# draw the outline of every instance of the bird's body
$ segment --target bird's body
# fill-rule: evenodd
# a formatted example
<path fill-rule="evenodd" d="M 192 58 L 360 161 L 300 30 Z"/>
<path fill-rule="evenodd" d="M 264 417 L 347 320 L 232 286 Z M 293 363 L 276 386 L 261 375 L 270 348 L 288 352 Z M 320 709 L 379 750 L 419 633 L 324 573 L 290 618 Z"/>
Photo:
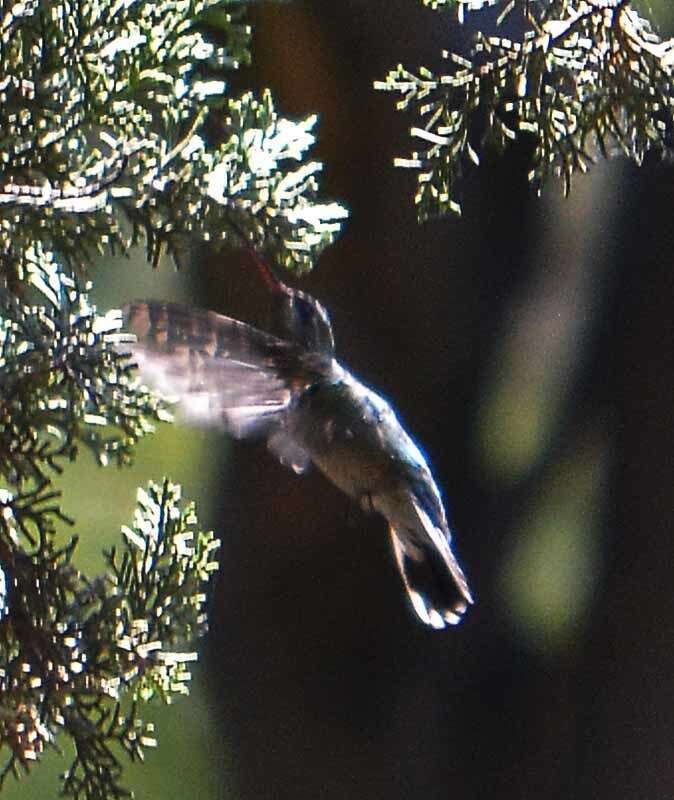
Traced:
<path fill-rule="evenodd" d="M 450 534 L 441 498 L 425 459 L 386 401 L 359 381 L 335 359 L 329 316 L 317 301 L 278 282 L 278 293 L 284 307 L 286 338 L 278 338 L 231 318 L 182 306 L 145 301 L 130 305 L 126 313 L 127 328 L 138 337 L 131 349 L 143 380 L 178 402 L 187 421 L 219 426 L 236 436 L 262 435 L 282 462 L 300 474 L 312 461 L 334 484 L 368 511 L 377 511 L 387 519 L 396 560 L 415 611 L 424 622 L 438 629 L 458 622 L 472 599 L 467 582 L 450 546 Z"/>

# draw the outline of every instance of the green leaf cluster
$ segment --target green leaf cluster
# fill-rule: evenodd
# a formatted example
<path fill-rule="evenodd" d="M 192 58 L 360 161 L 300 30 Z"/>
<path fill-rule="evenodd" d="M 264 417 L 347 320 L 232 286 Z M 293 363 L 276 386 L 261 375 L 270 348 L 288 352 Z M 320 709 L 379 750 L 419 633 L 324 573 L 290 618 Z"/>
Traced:
<path fill-rule="evenodd" d="M 134 760 L 143 758 L 144 748 L 155 745 L 154 727 L 139 717 L 140 706 L 156 695 L 167 701 L 177 694 L 187 694 L 188 665 L 197 655 L 186 647 L 205 631 L 205 592 L 211 573 L 218 568 L 213 554 L 220 543 L 197 526 L 193 505 L 182 503 L 179 487 L 165 480 L 162 485 L 149 484 L 147 490 L 138 490 L 138 504 L 131 527 L 125 528 L 121 546 L 107 554 L 108 572 L 90 580 L 71 563 L 76 540 L 61 548 L 56 545 L 55 522 L 63 516 L 55 503 L 55 493 L 41 490 L 23 493 L 0 492 L 0 562 L 2 566 L 0 616 L 0 753 L 7 752 L 0 774 L 0 785 L 9 774 L 27 771 L 46 749 L 63 745 L 63 736 L 72 741 L 74 756 L 63 776 L 63 794 L 75 798 L 129 797 L 130 793 L 121 783 L 123 754 Z"/>
<path fill-rule="evenodd" d="M 671 157 L 674 120 L 674 40 L 663 41 L 628 0 L 543 0 L 517 3 L 489 0 L 425 0 L 432 8 L 458 10 L 461 19 L 465 11 L 500 5 L 499 23 L 507 18 L 524 32 L 519 40 L 477 32 L 468 57 L 450 52 L 442 53 L 450 68 L 439 75 L 424 67 L 415 73 L 400 65 L 374 87 L 399 94 L 398 109 L 415 109 L 420 121 L 410 132 L 420 145 L 409 157 L 396 159 L 396 165 L 417 170 L 419 181 L 415 199 L 421 219 L 450 212 L 459 213 L 458 184 L 467 167 L 478 164 L 485 148 L 501 151 L 521 137 L 532 143 L 530 180 L 539 191 L 552 175 L 561 176 L 567 193 L 577 171 L 585 172 L 597 158 L 623 154 L 640 163 L 650 149 Z"/>
<path fill-rule="evenodd" d="M 313 140 L 314 118 L 298 122 L 278 118 L 269 93 L 257 101 L 250 95 L 230 97 L 224 74 L 248 59 L 249 28 L 242 21 L 239 0 L 172 0 L 168 2 L 97 0 L 44 0 L 19 4 L 0 1 L 0 269 L 12 284 L 25 278 L 28 254 L 37 232 L 45 251 L 54 253 L 64 268 L 81 271 L 98 252 L 125 253 L 132 244 L 143 242 L 154 265 L 165 250 L 176 259 L 201 240 L 217 244 L 237 235 L 226 219 L 232 214 L 257 244 L 263 244 L 285 265 L 307 270 L 320 250 L 333 239 L 346 212 L 335 203 L 318 203 L 315 176 L 321 165 L 303 160 Z"/>
<path fill-rule="evenodd" d="M 320 200 L 317 181 L 321 166 L 306 156 L 314 141 L 315 116 L 295 122 L 278 115 L 270 93 L 230 95 L 227 79 L 230 72 L 249 60 L 250 32 L 239 0 L 0 0 L 0 781 L 28 770 L 49 747 L 75 753 L 61 787 L 67 796 L 91 800 L 128 796 L 122 782 L 122 755 L 137 760 L 154 740 L 152 726 L 141 719 L 142 706 L 156 697 L 166 701 L 187 692 L 193 641 L 206 630 L 205 602 L 217 541 L 198 527 L 193 507 L 181 500 L 179 487 L 167 481 L 139 491 L 135 518 L 123 531 L 123 543 L 107 555 L 107 573 L 90 579 L 74 563 L 76 536 L 64 547 L 56 535 L 58 522 L 68 522 L 51 481 L 85 447 L 102 463 L 128 464 L 138 440 L 170 416 L 161 402 L 138 383 L 127 355 L 120 311 L 99 314 L 89 298 L 88 268 L 99 253 L 124 256 L 133 245 L 142 245 L 152 266 L 167 252 L 180 267 L 195 246 L 249 246 L 265 250 L 277 263 L 300 272 L 310 269 L 317 255 L 335 236 L 346 213 L 339 204 Z"/>
<path fill-rule="evenodd" d="M 86 292 L 80 291 L 78 279 L 63 274 L 50 254 L 37 242 L 26 252 L 27 284 L 33 287 L 34 303 L 30 303 L 8 291 L 0 291 L 0 476 L 9 485 L 21 486 L 25 484 L 41 487 L 49 482 L 51 470 L 61 471 L 63 462 L 74 459 L 81 444 L 91 450 L 102 464 L 113 461 L 121 465 L 129 462 L 138 439 L 152 432 L 156 421 L 171 419 L 159 400 L 139 385 L 123 347 L 124 335 L 120 333 L 121 313 L 116 310 L 101 316 L 90 303 Z"/>

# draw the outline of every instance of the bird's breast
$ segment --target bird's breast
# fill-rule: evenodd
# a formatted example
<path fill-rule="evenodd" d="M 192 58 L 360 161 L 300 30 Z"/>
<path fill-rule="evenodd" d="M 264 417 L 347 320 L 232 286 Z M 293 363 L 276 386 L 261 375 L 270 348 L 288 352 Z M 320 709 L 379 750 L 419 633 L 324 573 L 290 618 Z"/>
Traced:
<path fill-rule="evenodd" d="M 397 478 L 398 466 L 386 434 L 391 421 L 385 416 L 392 413 L 383 400 L 354 379 L 319 382 L 306 391 L 290 414 L 289 423 L 294 437 L 310 454 L 317 467 L 339 488 L 352 497 L 361 498 L 365 495 L 382 491 Z"/>

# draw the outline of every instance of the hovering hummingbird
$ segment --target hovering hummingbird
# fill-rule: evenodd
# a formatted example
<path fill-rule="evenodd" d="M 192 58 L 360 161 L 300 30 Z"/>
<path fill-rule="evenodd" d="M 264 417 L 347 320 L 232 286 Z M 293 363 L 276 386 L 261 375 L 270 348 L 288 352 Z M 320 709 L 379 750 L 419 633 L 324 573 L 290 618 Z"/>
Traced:
<path fill-rule="evenodd" d="M 462 570 L 450 546 L 451 537 L 440 494 L 427 462 L 387 402 L 357 379 L 335 359 L 332 327 L 325 308 L 307 293 L 289 287 L 277 278 L 269 266 L 252 252 L 272 293 L 281 337 L 277 337 L 235 319 L 182 305 L 152 301 L 137 301 L 125 308 L 125 326 L 137 339 L 129 346 L 143 381 L 177 403 L 179 415 L 185 422 L 217 427 L 238 438 L 265 436 L 270 450 L 299 475 L 313 462 L 341 491 L 358 501 L 364 510 L 379 512 L 387 519 L 394 555 L 412 605 L 421 621 L 437 629 L 458 623 L 473 598 Z"/>

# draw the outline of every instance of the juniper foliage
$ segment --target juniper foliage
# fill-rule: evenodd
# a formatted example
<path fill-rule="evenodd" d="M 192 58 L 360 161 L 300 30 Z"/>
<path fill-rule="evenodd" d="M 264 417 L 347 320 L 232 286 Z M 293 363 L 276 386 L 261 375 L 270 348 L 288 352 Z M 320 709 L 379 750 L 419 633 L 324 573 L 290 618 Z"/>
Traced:
<path fill-rule="evenodd" d="M 0 490 L 0 555 L 3 587 L 0 626 L 0 743 L 7 752 L 0 774 L 0 784 L 10 774 L 27 768 L 49 747 L 57 747 L 57 736 L 64 732 L 74 743 L 75 757 L 63 776 L 63 794 L 76 799 L 130 796 L 121 783 L 122 767 L 119 756 L 125 752 L 132 760 L 142 759 L 144 748 L 155 745 L 153 725 L 139 718 L 140 705 L 158 694 L 168 701 L 174 695 L 187 693 L 188 665 L 197 655 L 184 648 L 205 629 L 205 589 L 211 572 L 218 567 L 212 556 L 218 545 L 212 534 L 198 530 L 193 505 L 182 505 L 179 487 L 167 481 L 138 491 L 138 505 L 131 528 L 124 528 L 122 547 L 107 554 L 109 572 L 92 580 L 78 571 L 72 561 L 77 539 L 60 548 L 55 541 L 55 522 L 65 518 L 55 503 L 57 495 L 44 489 L 15 494 Z"/>
<path fill-rule="evenodd" d="M 441 12 L 456 11 L 463 22 L 466 12 L 498 8 L 498 24 L 509 21 L 509 29 L 522 31 L 518 39 L 476 32 L 468 57 L 448 51 L 441 53 L 449 68 L 438 74 L 422 66 L 416 73 L 400 65 L 374 87 L 400 95 L 396 108 L 416 111 L 420 122 L 410 130 L 419 147 L 409 158 L 397 158 L 396 165 L 417 171 L 416 203 L 420 219 L 460 211 L 459 182 L 467 168 L 478 165 L 486 148 L 501 152 L 514 142 L 525 137 L 533 146 L 529 180 L 539 192 L 552 175 L 562 176 L 565 191 L 569 193 L 574 174 L 586 171 L 597 158 L 623 154 L 640 164 L 649 150 L 671 157 L 673 151 L 674 101 L 674 40 L 663 40 L 629 0 L 424 0 L 424 4 Z"/>
<path fill-rule="evenodd" d="M 255 243 L 267 245 L 282 265 L 308 270 L 318 252 L 331 241 L 345 212 L 336 204 L 316 201 L 318 163 L 303 161 L 313 139 L 314 115 L 299 123 L 278 117 L 268 91 L 258 100 L 250 93 L 230 98 L 220 73 L 248 58 L 249 28 L 241 23 L 238 0 L 178 0 L 166 3 L 102 0 L 74 4 L 64 0 L 34 0 L 25 4 L 0 4 L 0 162 L 4 166 L 0 189 L 0 253 L 6 278 L 21 281 L 26 274 L 26 254 L 39 228 L 44 250 L 57 252 L 62 266 L 80 270 L 96 252 L 126 252 L 131 245 L 143 241 L 154 265 L 165 250 L 178 260 L 187 242 L 208 241 L 216 245 L 236 235 L 226 220 L 231 217 Z M 210 142 L 204 126 L 211 111 L 219 143 Z M 218 45 L 205 35 L 217 24 Z"/>
<path fill-rule="evenodd" d="M 137 513 L 119 548 L 107 555 L 107 573 L 87 578 L 75 565 L 76 536 L 64 547 L 56 535 L 59 522 L 71 523 L 52 484 L 55 475 L 85 447 L 102 463 L 128 464 L 138 441 L 169 415 L 161 402 L 139 385 L 125 352 L 120 312 L 98 313 L 89 296 L 88 268 L 99 252 L 121 256 L 140 243 L 154 266 L 165 252 L 181 267 L 194 246 L 207 241 L 211 247 L 244 244 L 266 250 L 278 263 L 301 273 L 338 232 L 345 209 L 318 197 L 319 163 L 308 159 L 316 117 L 293 121 L 278 116 L 270 93 L 230 95 L 226 74 L 249 60 L 250 30 L 240 0 L 0 0 L 0 781 L 28 770 L 45 750 L 72 741 L 75 757 L 63 776 L 62 792 L 78 800 L 128 796 L 122 780 L 122 756 L 138 760 L 155 738 L 150 724 L 143 721 L 142 706 L 156 696 L 166 701 L 186 692 L 195 639 L 206 630 L 204 607 L 217 541 L 198 526 L 192 505 L 182 502 L 179 487 L 166 480 L 139 491 Z"/>

